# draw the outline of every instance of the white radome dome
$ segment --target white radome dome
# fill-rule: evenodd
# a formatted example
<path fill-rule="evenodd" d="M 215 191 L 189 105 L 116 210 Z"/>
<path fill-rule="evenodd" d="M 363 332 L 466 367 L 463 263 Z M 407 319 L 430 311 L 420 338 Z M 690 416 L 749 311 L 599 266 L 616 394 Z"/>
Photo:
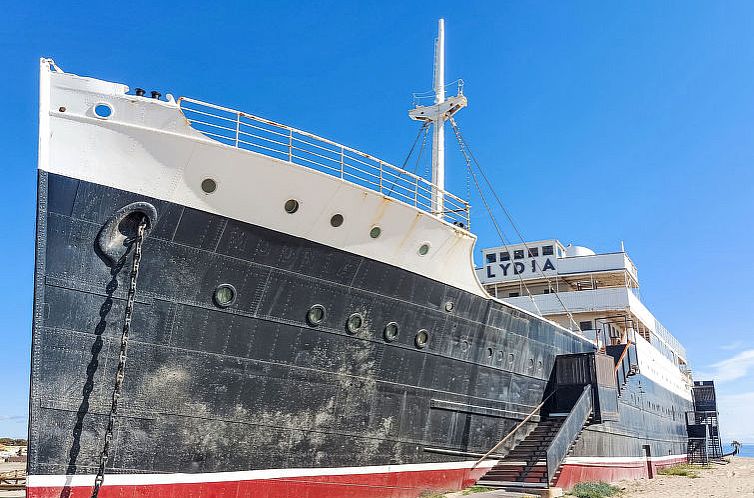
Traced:
<path fill-rule="evenodd" d="M 586 247 L 582 246 L 577 246 L 570 244 L 565 248 L 566 257 L 589 256 L 595 255 L 594 251 Z"/>

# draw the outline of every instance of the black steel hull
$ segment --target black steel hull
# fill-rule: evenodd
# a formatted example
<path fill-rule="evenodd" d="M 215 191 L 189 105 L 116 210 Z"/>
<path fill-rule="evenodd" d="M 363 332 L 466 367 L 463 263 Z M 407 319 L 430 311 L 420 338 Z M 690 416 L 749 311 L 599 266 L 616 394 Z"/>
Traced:
<path fill-rule="evenodd" d="M 208 473 L 270 469 L 333 468 L 443 463 L 469 459 L 491 447 L 542 400 L 557 354 L 593 351 L 592 343 L 526 313 L 401 269 L 300 238 L 179 205 L 40 171 L 32 363 L 29 468 L 30 475 L 93 475 L 96 471 L 108 417 L 118 355 L 128 269 L 112 272 L 95 249 L 96 236 L 113 213 L 130 202 L 145 201 L 155 205 L 159 217 L 145 240 L 124 384 L 107 472 L 111 474 Z M 589 426 L 575 447 L 572 457 L 642 458 L 648 445 L 653 456 L 683 456 L 686 452 L 684 412 L 691 407 L 689 402 L 637 374 L 619 401 L 620 421 Z M 212 300 L 217 285 L 231 283 L 237 291 L 236 303 L 220 309 Z M 316 303 L 328 310 L 324 322 L 314 327 L 307 322 L 307 311 Z M 356 311 L 365 318 L 365 329 L 351 334 L 345 320 Z M 382 332 L 389 321 L 399 324 L 399 338 L 387 343 Z M 414 335 L 422 328 L 430 332 L 427 348 L 417 348 Z"/>

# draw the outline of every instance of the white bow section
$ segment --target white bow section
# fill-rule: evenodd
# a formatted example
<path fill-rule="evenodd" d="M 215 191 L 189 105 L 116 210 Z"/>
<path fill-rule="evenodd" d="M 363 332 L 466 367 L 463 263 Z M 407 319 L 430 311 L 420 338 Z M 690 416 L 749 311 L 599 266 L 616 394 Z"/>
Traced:
<path fill-rule="evenodd" d="M 426 212 L 375 191 L 303 166 L 220 143 L 193 129 L 171 96 L 165 101 L 126 94 L 128 87 L 122 85 L 50 70 L 51 61 L 42 60 L 39 169 L 176 203 L 303 238 L 402 268 L 481 296 L 488 296 L 475 275 L 472 256 L 475 236 Z M 296 199 L 300 206 L 294 214 L 288 214 L 283 207 L 289 199 Z M 204 193 L 201 184 L 206 179 L 214 180 L 217 188 L 211 193 Z M 332 227 L 330 221 L 334 214 L 342 214 L 344 221 L 340 227 Z M 103 117 L 95 111 L 100 105 L 109 108 L 109 116 Z M 380 226 L 379 238 L 369 237 L 374 226 Z M 446 103 L 450 112 L 455 101 L 451 97 Z M 430 247 L 426 254 L 420 254 L 422 245 Z"/>

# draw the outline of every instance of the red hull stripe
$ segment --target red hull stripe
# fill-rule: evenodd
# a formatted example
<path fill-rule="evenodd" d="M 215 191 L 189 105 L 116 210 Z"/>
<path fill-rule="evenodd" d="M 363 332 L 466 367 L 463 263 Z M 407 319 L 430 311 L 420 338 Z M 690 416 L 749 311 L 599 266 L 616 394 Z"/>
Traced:
<path fill-rule="evenodd" d="M 428 490 L 459 490 L 471 485 L 492 467 L 497 461 L 488 461 L 474 469 L 470 469 L 475 462 L 459 462 L 432 464 L 402 465 L 333 469 L 291 469 L 203 474 L 123 474 L 106 476 L 99 497 L 104 498 L 182 498 L 186 497 L 221 498 L 413 498 Z M 28 476 L 27 498 L 90 498 L 94 476 Z M 240 473 L 251 478 L 238 479 Z"/>
<path fill-rule="evenodd" d="M 627 479 L 641 479 L 649 477 L 650 467 L 653 474 L 662 468 L 680 463 L 687 463 L 687 455 L 672 455 L 661 457 L 653 457 L 648 460 L 644 458 L 600 458 L 578 457 L 568 458 L 562 468 L 561 472 L 555 485 L 565 489 L 569 489 L 579 482 L 588 481 L 603 481 L 612 482 Z"/>

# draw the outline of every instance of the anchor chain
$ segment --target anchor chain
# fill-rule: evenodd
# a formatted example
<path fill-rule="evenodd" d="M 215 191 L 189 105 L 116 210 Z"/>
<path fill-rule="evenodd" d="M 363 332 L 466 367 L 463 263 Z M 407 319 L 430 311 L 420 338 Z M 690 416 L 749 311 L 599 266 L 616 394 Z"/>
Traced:
<path fill-rule="evenodd" d="M 148 222 L 147 216 L 142 216 L 138 226 L 137 233 L 134 243 L 134 251 L 130 275 L 129 287 L 127 296 L 121 340 L 119 358 L 112 398 L 112 403 L 105 435 L 104 445 L 101 453 L 98 471 L 95 480 L 91 498 L 97 498 L 104 479 L 105 468 L 108 458 L 115 420 L 123 382 L 127 355 L 127 349 L 132 318 L 140 262 L 142 255 L 142 246 L 144 235 Z"/>

